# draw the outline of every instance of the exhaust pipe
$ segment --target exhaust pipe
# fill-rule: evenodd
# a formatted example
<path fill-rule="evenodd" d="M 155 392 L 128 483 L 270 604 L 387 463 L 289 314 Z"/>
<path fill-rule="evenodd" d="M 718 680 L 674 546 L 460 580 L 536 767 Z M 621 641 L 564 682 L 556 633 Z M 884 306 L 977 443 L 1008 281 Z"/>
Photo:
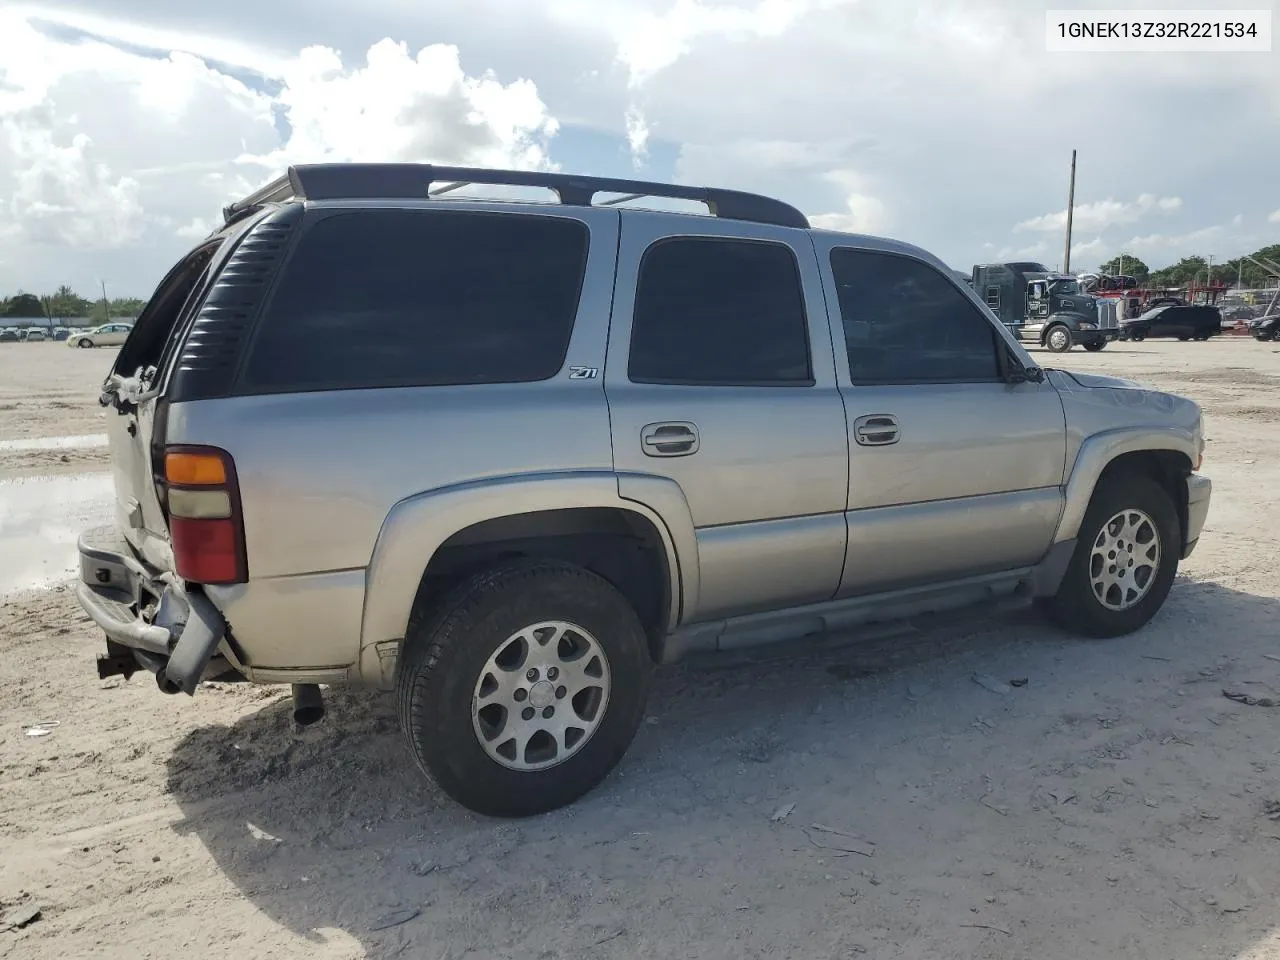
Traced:
<path fill-rule="evenodd" d="M 322 719 L 325 713 L 325 708 L 322 695 L 318 685 L 314 684 L 293 684 L 292 688 L 293 704 L 293 717 L 296 724 L 303 727 L 311 725 Z"/>

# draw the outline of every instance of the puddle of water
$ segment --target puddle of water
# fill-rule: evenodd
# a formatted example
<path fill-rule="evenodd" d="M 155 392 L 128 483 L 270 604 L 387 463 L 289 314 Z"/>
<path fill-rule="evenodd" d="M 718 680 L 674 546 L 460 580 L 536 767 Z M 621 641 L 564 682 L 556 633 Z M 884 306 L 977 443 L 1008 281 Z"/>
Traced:
<path fill-rule="evenodd" d="M 107 446 L 109 438 L 104 434 L 25 438 L 0 440 L 0 453 L 56 450 L 78 448 L 98 448 Z"/>
<path fill-rule="evenodd" d="M 77 539 L 83 528 L 110 523 L 114 515 L 114 495 L 112 477 L 108 472 L 82 475 L 0 479 L 0 595 L 19 590 L 48 585 L 73 575 L 78 568 Z"/>

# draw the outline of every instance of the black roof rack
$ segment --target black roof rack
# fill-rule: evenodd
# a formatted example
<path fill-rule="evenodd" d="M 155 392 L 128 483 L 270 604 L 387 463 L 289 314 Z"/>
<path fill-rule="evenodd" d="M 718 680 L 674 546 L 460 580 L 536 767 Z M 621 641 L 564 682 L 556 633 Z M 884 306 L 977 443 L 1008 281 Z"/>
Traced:
<path fill-rule="evenodd" d="M 294 164 L 285 175 L 222 210 L 227 224 L 261 205 L 291 200 L 384 199 L 421 199 L 441 195 L 470 184 L 540 187 L 554 191 L 563 205 L 590 206 L 597 193 L 618 193 L 624 196 L 605 201 L 600 205 L 615 205 L 648 196 L 704 202 L 712 214 L 721 218 L 808 229 L 808 219 L 797 208 L 773 198 L 740 191 L 553 173 L 450 167 L 410 163 Z"/>

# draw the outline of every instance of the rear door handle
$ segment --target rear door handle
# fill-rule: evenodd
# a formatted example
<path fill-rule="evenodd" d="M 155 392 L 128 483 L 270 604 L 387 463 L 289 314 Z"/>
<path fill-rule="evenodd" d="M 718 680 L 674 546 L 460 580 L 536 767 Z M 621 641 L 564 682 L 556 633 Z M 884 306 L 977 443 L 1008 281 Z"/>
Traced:
<path fill-rule="evenodd" d="M 645 455 L 655 457 L 671 457 L 692 455 L 699 450 L 700 439 L 695 423 L 684 421 L 650 423 L 641 429 L 641 443 Z"/>
<path fill-rule="evenodd" d="M 896 418 L 890 415 L 877 414 L 860 417 L 854 423 L 854 434 L 856 442 L 860 445 L 888 445 L 898 442 L 900 438 L 900 428 Z"/>

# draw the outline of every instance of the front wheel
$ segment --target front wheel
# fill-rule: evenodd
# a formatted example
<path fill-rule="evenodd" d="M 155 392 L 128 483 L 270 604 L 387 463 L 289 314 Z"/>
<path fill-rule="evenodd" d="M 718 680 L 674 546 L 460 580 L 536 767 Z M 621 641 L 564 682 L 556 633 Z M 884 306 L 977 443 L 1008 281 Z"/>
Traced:
<path fill-rule="evenodd" d="M 427 615 L 410 624 L 397 672 L 399 719 L 419 767 L 455 800 L 479 814 L 522 818 L 568 805 L 595 787 L 620 762 L 642 721 L 653 666 L 645 632 L 632 606 L 611 584 L 585 569 L 562 562 L 522 560 L 499 565 L 459 585 Z"/>
<path fill-rule="evenodd" d="M 77 344 L 79 348 L 91 348 L 94 346 L 93 342 L 89 339 L 85 338 L 81 338 Z"/>
<path fill-rule="evenodd" d="M 1046 334 L 1045 345 L 1050 352 L 1057 353 L 1065 353 L 1071 349 L 1072 341 L 1070 332 L 1065 326 L 1056 325 Z"/>
<path fill-rule="evenodd" d="M 1173 500 L 1163 487 L 1142 473 L 1117 472 L 1100 480 L 1079 531 L 1076 547 L 1060 588 L 1047 604 L 1051 617 L 1064 629 L 1090 637 L 1105 638 L 1128 634 L 1146 625 L 1164 603 L 1176 574 L 1181 553 L 1181 527 Z"/>

